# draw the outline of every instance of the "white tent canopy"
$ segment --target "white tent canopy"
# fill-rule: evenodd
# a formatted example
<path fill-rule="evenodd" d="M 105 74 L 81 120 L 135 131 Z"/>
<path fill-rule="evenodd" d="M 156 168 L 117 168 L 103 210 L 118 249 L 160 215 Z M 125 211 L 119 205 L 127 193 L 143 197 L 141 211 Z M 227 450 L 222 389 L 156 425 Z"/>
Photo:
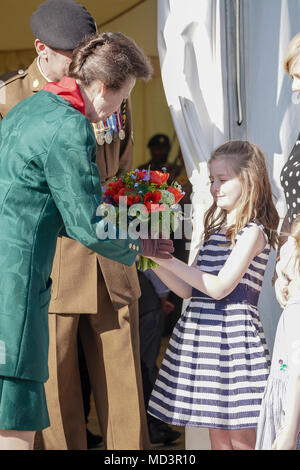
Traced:
<path fill-rule="evenodd" d="M 191 258 L 193 258 L 202 228 L 201 219 L 211 200 L 208 192 L 206 162 L 211 151 L 222 142 L 231 139 L 247 139 L 259 145 L 265 153 L 279 213 L 283 217 L 286 209 L 279 179 L 280 171 L 296 140 L 300 127 L 300 109 L 292 99 L 289 80 L 282 69 L 284 54 L 290 39 L 300 31 L 300 0 L 200 0 L 189 0 L 185 2 L 178 0 L 158 0 L 158 46 L 164 86 L 167 99 L 182 150 L 188 173 L 194 188 L 193 204 L 195 213 Z M 281 310 L 276 300 L 271 280 L 273 274 L 275 257 L 273 252 L 269 263 L 259 306 L 269 348 L 272 350 L 277 323 Z M 187 431 L 187 448 L 197 448 L 197 433 Z"/>

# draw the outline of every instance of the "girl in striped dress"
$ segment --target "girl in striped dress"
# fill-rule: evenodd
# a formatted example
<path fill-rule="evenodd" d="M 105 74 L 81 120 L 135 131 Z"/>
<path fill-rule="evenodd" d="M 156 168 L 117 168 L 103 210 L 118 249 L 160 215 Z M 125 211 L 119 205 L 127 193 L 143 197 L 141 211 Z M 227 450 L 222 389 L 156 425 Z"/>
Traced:
<path fill-rule="evenodd" d="M 190 298 L 190 303 L 174 328 L 149 404 L 148 412 L 161 420 L 171 424 L 183 426 L 196 426 L 209 428 L 212 449 L 253 449 L 255 445 L 255 435 L 262 397 L 268 376 L 270 362 L 265 339 L 257 308 L 258 301 L 270 249 L 276 244 L 279 218 L 272 200 L 272 193 L 263 153 L 256 145 L 241 141 L 232 141 L 224 144 L 212 153 L 209 163 L 211 190 L 213 204 L 205 215 L 204 232 L 204 243 L 193 265 L 189 266 L 174 257 L 168 260 L 154 260 L 160 265 L 154 271 L 170 289 L 183 298 Z"/>

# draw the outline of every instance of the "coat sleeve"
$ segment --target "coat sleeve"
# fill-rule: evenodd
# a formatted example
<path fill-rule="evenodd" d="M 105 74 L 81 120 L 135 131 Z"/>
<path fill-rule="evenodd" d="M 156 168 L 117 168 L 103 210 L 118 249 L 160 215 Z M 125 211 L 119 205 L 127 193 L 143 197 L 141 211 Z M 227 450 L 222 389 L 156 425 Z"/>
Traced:
<path fill-rule="evenodd" d="M 121 237 L 117 230 L 112 238 L 97 239 L 96 229 L 101 217 L 96 217 L 96 211 L 102 200 L 101 183 L 99 171 L 95 161 L 96 145 L 94 136 L 89 122 L 81 116 L 75 116 L 65 120 L 53 138 L 50 145 L 44 169 L 47 182 L 55 203 L 62 217 L 67 235 L 103 256 L 126 265 L 133 265 L 137 254 L 141 252 L 141 245 L 139 240 Z"/>

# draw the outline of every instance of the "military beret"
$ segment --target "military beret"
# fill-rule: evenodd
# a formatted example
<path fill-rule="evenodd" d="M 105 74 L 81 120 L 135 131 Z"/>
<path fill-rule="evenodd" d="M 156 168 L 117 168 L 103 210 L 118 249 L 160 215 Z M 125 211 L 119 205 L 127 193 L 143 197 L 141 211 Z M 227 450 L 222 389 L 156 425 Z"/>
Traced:
<path fill-rule="evenodd" d="M 149 148 L 156 146 L 166 146 L 170 147 L 170 142 L 168 136 L 167 136 L 163 134 L 156 134 L 149 140 L 148 145 Z"/>
<path fill-rule="evenodd" d="M 36 38 L 54 49 L 69 50 L 74 50 L 84 37 L 97 33 L 97 28 L 94 20 L 88 11 L 80 4 L 72 0 L 47 0 L 39 6 L 37 10 L 32 14 L 30 22 L 31 29 Z"/>

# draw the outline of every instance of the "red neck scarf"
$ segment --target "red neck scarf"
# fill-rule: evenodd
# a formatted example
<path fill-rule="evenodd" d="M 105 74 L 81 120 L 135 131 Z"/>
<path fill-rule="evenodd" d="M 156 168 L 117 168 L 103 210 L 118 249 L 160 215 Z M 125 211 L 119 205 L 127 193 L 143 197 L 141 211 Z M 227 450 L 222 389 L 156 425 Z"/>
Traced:
<path fill-rule="evenodd" d="M 42 89 L 60 96 L 72 104 L 74 108 L 75 108 L 83 114 L 85 114 L 85 103 L 81 94 L 80 89 L 75 79 L 70 77 L 64 77 L 58 82 L 50 82 L 46 84 Z"/>

